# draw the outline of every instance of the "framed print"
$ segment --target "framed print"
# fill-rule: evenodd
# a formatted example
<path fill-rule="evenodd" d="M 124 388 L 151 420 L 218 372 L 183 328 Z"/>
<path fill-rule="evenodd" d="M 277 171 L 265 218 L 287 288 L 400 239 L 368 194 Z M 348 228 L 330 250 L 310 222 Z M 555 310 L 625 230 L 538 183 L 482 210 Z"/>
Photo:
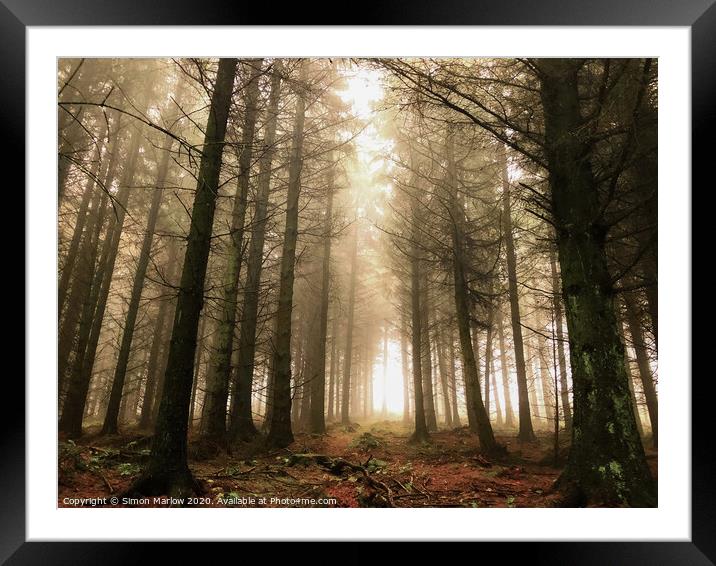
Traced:
<path fill-rule="evenodd" d="M 8 163 L 20 163 L 19 140 L 25 139 L 27 377 L 24 392 L 7 393 L 18 413 L 4 427 L 2 550 L 9 563 L 134 562 L 147 541 L 488 541 L 537 562 L 707 564 L 715 561 L 712 468 L 706 461 L 708 381 L 691 373 L 691 183 L 706 182 L 708 117 L 712 117 L 715 8 L 707 2 L 615 3 L 601 6 L 511 3 L 498 6 L 431 5 L 362 7 L 353 26 L 317 25 L 292 8 L 268 21 L 249 7 L 206 5 L 96 6 L 70 0 L 50 3 L 5 1 L 1 11 L 7 69 L 3 94 Z"/>

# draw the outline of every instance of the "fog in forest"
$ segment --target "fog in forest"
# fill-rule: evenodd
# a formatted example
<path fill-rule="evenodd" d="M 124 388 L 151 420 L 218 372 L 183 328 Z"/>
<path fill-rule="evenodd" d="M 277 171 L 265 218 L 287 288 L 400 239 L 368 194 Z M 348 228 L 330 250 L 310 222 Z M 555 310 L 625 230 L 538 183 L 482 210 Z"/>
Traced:
<path fill-rule="evenodd" d="M 174 505 L 283 507 L 454 507 L 655 506 L 658 435 L 657 164 L 657 62 L 645 59 L 96 59 L 58 60 L 58 354 L 59 506 L 74 505 L 73 498 L 119 495 L 124 506 L 162 506 L 159 496 L 175 496 Z"/>

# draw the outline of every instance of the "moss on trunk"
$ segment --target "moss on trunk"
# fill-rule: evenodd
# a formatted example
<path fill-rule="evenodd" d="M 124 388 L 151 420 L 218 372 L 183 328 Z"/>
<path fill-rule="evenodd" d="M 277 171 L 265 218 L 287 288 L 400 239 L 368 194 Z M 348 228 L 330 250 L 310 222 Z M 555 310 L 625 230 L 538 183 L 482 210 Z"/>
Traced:
<path fill-rule="evenodd" d="M 572 445 L 567 466 L 559 483 L 575 490 L 581 502 L 649 506 L 656 505 L 656 489 L 648 468 L 632 411 L 624 357 L 615 314 L 613 290 L 605 250 L 606 228 L 601 224 L 599 197 L 591 166 L 579 104 L 578 86 L 579 60 L 547 59 L 540 62 L 542 87 L 541 94 L 544 111 L 546 149 L 549 167 L 553 215 L 556 223 L 558 251 L 569 338 L 574 397 Z"/>

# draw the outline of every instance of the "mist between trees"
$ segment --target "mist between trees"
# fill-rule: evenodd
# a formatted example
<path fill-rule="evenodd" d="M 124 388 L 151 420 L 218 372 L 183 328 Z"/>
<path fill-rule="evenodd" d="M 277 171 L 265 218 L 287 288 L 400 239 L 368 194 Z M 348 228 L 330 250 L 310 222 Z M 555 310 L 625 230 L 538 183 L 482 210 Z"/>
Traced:
<path fill-rule="evenodd" d="M 147 440 L 147 454 L 124 491 L 129 495 L 189 495 L 207 492 L 192 462 L 238 454 L 249 445 L 254 455 L 298 454 L 301 442 L 344 434 L 355 442 L 358 429 L 379 422 L 416 455 L 464 435 L 465 450 L 489 464 L 510 463 L 529 446 L 542 447 L 555 471 L 553 504 L 656 506 L 656 483 L 647 461 L 657 448 L 657 62 L 649 59 L 321 59 L 61 59 L 58 63 L 58 297 L 58 417 L 61 442 L 92 443 L 139 435 Z M 370 464 L 311 452 L 317 465 L 362 472 L 361 480 L 392 506 L 398 506 L 398 476 L 380 482 Z"/>

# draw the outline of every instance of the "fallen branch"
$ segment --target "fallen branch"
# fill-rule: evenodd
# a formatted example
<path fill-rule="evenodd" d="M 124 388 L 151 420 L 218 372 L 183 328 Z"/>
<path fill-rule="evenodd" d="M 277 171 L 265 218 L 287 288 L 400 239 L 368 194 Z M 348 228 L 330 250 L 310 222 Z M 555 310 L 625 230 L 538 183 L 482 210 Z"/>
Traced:
<path fill-rule="evenodd" d="M 346 468 L 351 471 L 358 472 L 362 474 L 366 481 L 371 487 L 378 488 L 385 492 L 385 497 L 390 507 L 396 507 L 393 499 L 392 490 L 385 483 L 374 478 L 370 475 L 366 467 L 372 458 L 372 456 L 369 457 L 365 465 L 355 464 L 339 457 L 335 458 L 320 454 L 303 453 L 305 454 L 293 454 L 289 459 L 289 465 L 311 461 L 322 467 L 335 475 L 341 475 Z"/>
<path fill-rule="evenodd" d="M 112 486 L 106 477 L 100 470 L 96 470 L 97 473 L 102 479 L 108 488 L 110 493 L 114 493 L 114 490 Z"/>

